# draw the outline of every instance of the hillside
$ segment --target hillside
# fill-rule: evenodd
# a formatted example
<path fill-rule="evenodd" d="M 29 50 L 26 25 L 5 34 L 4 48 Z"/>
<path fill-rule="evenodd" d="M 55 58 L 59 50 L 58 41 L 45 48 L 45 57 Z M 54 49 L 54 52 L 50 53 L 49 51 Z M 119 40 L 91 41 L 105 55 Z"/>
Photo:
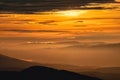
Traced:
<path fill-rule="evenodd" d="M 55 64 L 43 63 L 45 64 L 41 63 L 29 62 L 17 59 L 7 56 L 3 55 L 0 54 L 0 70 L 7 70 L 5 69 L 10 70 L 17 70 L 26 68 L 31 66 L 40 65 L 44 66 L 58 69 L 62 70 L 66 70 L 75 72 L 79 71 L 83 72 L 88 71 L 92 69 L 94 69 L 94 67 L 86 66 L 77 66 L 73 65 L 61 64 Z"/>
<path fill-rule="evenodd" d="M 74 72 L 78 73 L 82 74 L 81 73 L 86 75 L 100 78 L 104 80 L 120 80 L 120 75 L 119 77 L 120 73 L 120 67 L 107 67 L 99 68 L 87 66 L 76 66 L 72 65 L 60 64 L 41 64 L 29 62 L 17 59 L 3 55 L 0 55 L 0 71 L 14 71 L 19 70 L 19 71 L 29 67 L 32 66 L 39 65 L 48 67 L 60 70 L 65 70 Z"/>
<path fill-rule="evenodd" d="M 30 66 L 37 65 L 39 64 L 36 63 L 28 62 L 21 60 L 13 58 L 3 55 L 0 54 L 0 70 L 10 70 L 23 69 Z"/>
<path fill-rule="evenodd" d="M 0 80 L 2 79 L 3 80 L 41 80 L 39 79 L 46 80 L 102 80 L 96 77 L 92 77 L 85 75 L 79 74 L 77 73 L 64 70 L 61 70 L 47 67 L 41 66 L 39 66 L 29 67 L 35 65 L 39 65 L 41 64 L 33 63 L 32 63 L 16 59 L 6 56 L 2 55 L 0 55 Z M 14 70 L 19 70 L 17 71 Z M 64 67 L 66 67 L 65 65 Z M 48 67 L 48 64 L 47 65 Z"/>
<path fill-rule="evenodd" d="M 86 72 L 82 73 L 90 76 L 95 76 L 104 80 L 120 80 L 120 67 L 106 67 L 104 68 L 100 68 L 96 69 Z M 81 73 L 81 72 L 80 71 L 80 73 Z"/>

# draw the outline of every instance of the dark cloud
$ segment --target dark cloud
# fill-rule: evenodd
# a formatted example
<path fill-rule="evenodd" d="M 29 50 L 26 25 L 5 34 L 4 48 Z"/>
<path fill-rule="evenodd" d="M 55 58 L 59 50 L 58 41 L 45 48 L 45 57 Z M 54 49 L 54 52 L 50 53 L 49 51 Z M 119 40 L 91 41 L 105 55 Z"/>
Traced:
<path fill-rule="evenodd" d="M 16 32 L 23 33 L 30 33 L 41 32 L 39 33 L 43 32 L 42 33 L 46 32 L 51 33 L 63 32 L 67 32 L 65 31 L 53 30 L 25 30 L 21 29 L 23 30 L 17 29 L 11 29 L 7 30 L 0 30 L 1 31 Z"/>
<path fill-rule="evenodd" d="M 48 24 L 49 25 L 51 24 L 54 25 L 52 24 L 56 25 L 53 23 L 58 21 L 50 20 L 45 20 L 47 21 L 39 22 L 37 23 L 42 24 Z"/>
<path fill-rule="evenodd" d="M 56 42 L 56 44 L 70 44 L 68 45 L 73 44 L 79 44 L 81 42 L 77 41 L 58 41 L 60 42 Z"/>
<path fill-rule="evenodd" d="M 62 0 L 62 2 L 59 0 L 1 0 L 1 2 L 8 2 L 21 3 L 29 3 L 27 2 L 31 3 L 34 2 L 32 3 L 37 2 L 57 2 L 55 3 L 60 2 L 62 3 L 63 1 L 65 4 L 65 2 L 69 3 L 74 2 L 72 3 L 83 2 L 113 2 L 115 0 Z"/>
<path fill-rule="evenodd" d="M 81 20 L 105 20 L 110 19 L 108 20 L 112 19 L 119 20 L 120 18 L 118 17 L 111 18 L 110 16 L 110 18 L 108 17 L 104 18 L 78 18 L 74 20 L 79 20 L 76 22 L 85 22 Z"/>
<path fill-rule="evenodd" d="M 96 2 L 114 2 L 114 0 L 0 0 L 0 10 L 1 14 L 3 12 L 7 12 L 22 13 L 31 13 L 43 11 L 56 10 L 56 9 L 59 10 L 68 9 L 79 8 L 81 7 L 79 6 L 83 6 L 89 3 Z M 101 7 L 95 7 L 93 8 L 80 8 L 82 9 L 105 9 Z"/>

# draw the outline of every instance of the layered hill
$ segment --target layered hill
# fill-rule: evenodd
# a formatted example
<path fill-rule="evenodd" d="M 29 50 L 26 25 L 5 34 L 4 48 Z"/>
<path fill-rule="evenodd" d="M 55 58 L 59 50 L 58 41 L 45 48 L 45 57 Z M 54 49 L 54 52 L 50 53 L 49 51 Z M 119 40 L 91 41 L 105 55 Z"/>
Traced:
<path fill-rule="evenodd" d="M 30 66 L 37 65 L 39 64 L 36 63 L 28 62 L 21 60 L 10 57 L 3 55 L 0 54 L 0 70 L 17 70 L 26 68 Z"/>
<path fill-rule="evenodd" d="M 92 77 L 85 75 L 79 74 L 77 73 L 64 70 L 61 70 L 47 67 L 41 66 L 34 66 L 32 65 L 37 65 L 37 63 L 32 63 L 16 59 L 6 56 L 2 55 L 0 55 L 0 80 L 102 80 L 96 77 Z M 15 67 L 17 70 L 18 68 L 21 70 L 17 71 L 14 71 Z M 34 67 L 29 67 L 32 66 Z M 38 65 L 40 65 L 39 63 Z M 27 68 L 28 67 L 30 68 Z M 9 70 L 11 71 L 8 71 Z"/>

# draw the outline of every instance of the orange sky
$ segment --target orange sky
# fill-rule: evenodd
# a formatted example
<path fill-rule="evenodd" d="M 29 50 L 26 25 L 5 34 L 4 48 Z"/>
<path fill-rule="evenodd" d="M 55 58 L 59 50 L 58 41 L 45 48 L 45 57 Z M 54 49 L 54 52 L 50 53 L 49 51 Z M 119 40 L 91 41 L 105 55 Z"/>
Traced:
<path fill-rule="evenodd" d="M 44 62 L 49 62 L 53 63 L 56 62 L 72 64 L 92 65 L 97 66 L 95 65 L 104 66 L 111 66 L 120 65 L 119 62 L 120 61 L 118 51 L 120 40 L 120 5 L 116 3 L 107 3 L 105 4 L 95 5 L 94 7 L 98 6 L 97 7 L 101 6 L 107 9 L 77 10 L 68 10 L 58 11 L 40 12 L 32 14 L 17 14 L 13 13 L 9 14 L 0 14 L 0 46 L 2 46 L 0 50 L 1 53 L 11 56 L 25 60 L 35 61 L 39 62 L 43 61 Z M 91 6 L 87 6 L 88 8 Z M 93 47 L 96 46 L 96 48 Z M 89 47 L 90 49 L 87 48 Z M 65 57 L 68 56 L 67 58 Z"/>
<path fill-rule="evenodd" d="M 71 10 L 69 15 L 69 11 L 52 12 L 40 14 L 28 14 L 30 15 L 24 14 L 25 15 L 19 14 L 1 14 L 1 16 L 7 16 L 5 17 L 0 17 L 1 18 L 0 27 L 2 31 L 0 32 L 1 34 L 0 36 L 17 36 L 19 34 L 20 34 L 19 36 L 47 36 L 47 37 L 53 34 L 54 34 L 56 37 L 58 33 L 62 33 L 66 36 L 67 35 L 74 35 L 83 33 L 83 34 L 95 32 L 102 33 L 102 32 L 111 33 L 118 33 L 120 32 L 119 29 L 120 28 L 119 25 L 120 21 L 119 18 L 120 16 L 118 15 L 119 11 L 106 10 L 102 10 L 99 12 L 96 11 L 98 10 L 92 10 L 88 11 L 84 10 Z M 17 30 L 55 30 L 55 31 L 57 30 L 58 32 L 52 32 L 54 33 L 49 32 L 45 32 L 41 34 L 37 33 L 39 32 L 27 33 L 25 32 L 23 33 L 11 31 L 3 31 L 6 30 L 10 30 L 8 29 Z M 65 34 L 64 30 L 65 31 L 67 32 Z M 60 32 L 58 31 L 62 31 L 64 32 Z M 48 34 L 51 33 L 50 35 Z M 72 14 L 73 13 L 73 16 Z M 24 35 L 25 34 L 27 35 Z"/>

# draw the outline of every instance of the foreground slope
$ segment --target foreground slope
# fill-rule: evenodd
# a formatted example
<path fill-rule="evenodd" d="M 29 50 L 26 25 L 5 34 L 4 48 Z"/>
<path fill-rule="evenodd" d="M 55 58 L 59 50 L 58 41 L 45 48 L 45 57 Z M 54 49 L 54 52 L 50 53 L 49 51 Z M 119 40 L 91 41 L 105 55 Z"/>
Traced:
<path fill-rule="evenodd" d="M 90 76 L 95 76 L 100 78 L 104 80 L 120 80 L 120 67 L 106 67 L 104 68 L 100 68 L 92 70 L 87 72 L 84 72 L 82 73 Z M 80 71 L 79 73 L 81 73 Z"/>
<path fill-rule="evenodd" d="M 8 72 L 4 71 L 1 71 L 0 74 L 0 80 L 102 80 L 96 77 L 92 77 L 84 75 L 83 75 L 76 73 L 63 70 L 59 70 L 51 68 L 40 66 L 34 66 L 29 68 L 28 68 L 18 72 L 6 71 Z"/>
<path fill-rule="evenodd" d="M 3 55 L 0 54 L 0 70 L 10 70 L 23 69 L 30 66 L 37 65 L 37 63 L 28 62 L 21 60 L 10 57 Z"/>
<path fill-rule="evenodd" d="M 41 66 L 39 66 L 29 67 L 35 65 L 39 65 L 41 64 L 33 63 L 32 63 L 16 59 L 6 56 L 2 55 L 0 55 L 0 80 L 102 80 L 100 79 L 95 77 L 91 77 L 89 76 L 83 75 L 76 73 L 68 71 L 55 69 L 47 67 Z M 17 71 L 15 69 L 21 69 Z M 30 68 L 27 68 L 28 67 Z"/>

